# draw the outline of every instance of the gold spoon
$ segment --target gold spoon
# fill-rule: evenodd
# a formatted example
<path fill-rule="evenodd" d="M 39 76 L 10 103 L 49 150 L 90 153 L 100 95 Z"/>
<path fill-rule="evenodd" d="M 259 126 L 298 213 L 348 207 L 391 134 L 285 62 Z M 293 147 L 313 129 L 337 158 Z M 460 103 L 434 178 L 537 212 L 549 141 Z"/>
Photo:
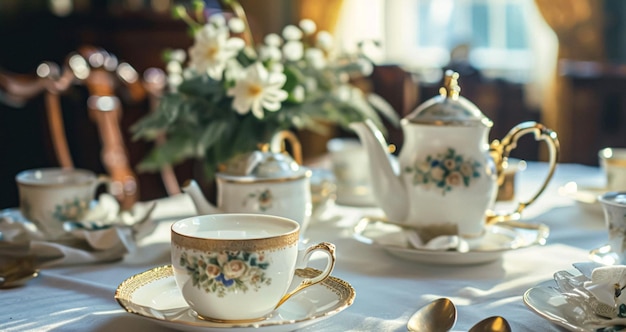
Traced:
<path fill-rule="evenodd" d="M 468 332 L 511 332 L 511 328 L 507 320 L 500 316 L 493 316 L 484 319 L 474 325 Z"/>
<path fill-rule="evenodd" d="M 419 332 L 423 331 L 434 332 L 445 332 L 450 330 L 455 325 L 457 316 L 456 308 L 452 301 L 447 298 L 440 298 L 433 301 L 421 308 L 411 316 L 407 324 L 407 329 L 412 332 Z"/>
<path fill-rule="evenodd" d="M 10 288 L 20 286 L 24 284 L 29 280 L 38 276 L 39 270 L 35 266 L 34 256 L 27 256 L 23 257 L 19 257 L 10 259 L 4 259 L 0 258 L 0 283 L 0 289 L 5 288 Z"/>

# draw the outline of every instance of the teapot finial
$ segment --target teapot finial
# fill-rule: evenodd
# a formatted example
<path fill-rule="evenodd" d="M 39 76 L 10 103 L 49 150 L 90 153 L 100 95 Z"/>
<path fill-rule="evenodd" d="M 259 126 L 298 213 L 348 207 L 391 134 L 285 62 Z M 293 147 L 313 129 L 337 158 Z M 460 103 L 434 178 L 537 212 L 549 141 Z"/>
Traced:
<path fill-rule="evenodd" d="M 461 89 L 458 83 L 459 74 L 451 70 L 446 70 L 444 80 L 444 86 L 439 89 L 439 92 L 442 96 L 454 99 L 458 99 Z"/>

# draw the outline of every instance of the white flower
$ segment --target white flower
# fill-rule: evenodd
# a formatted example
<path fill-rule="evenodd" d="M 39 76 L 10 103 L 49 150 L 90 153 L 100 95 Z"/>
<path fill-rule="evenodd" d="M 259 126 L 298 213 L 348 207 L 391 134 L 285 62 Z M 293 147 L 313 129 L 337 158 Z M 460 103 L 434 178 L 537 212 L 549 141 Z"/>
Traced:
<path fill-rule="evenodd" d="M 298 85 L 296 86 L 295 86 L 292 92 L 292 96 L 295 102 L 300 102 L 304 101 L 305 95 L 305 90 L 303 86 L 302 85 Z"/>
<path fill-rule="evenodd" d="M 184 50 L 180 49 L 177 49 L 170 52 L 170 59 L 173 61 L 179 62 L 181 63 L 185 61 L 186 59 L 186 53 Z"/>
<path fill-rule="evenodd" d="M 228 21 L 228 25 L 230 29 L 233 33 L 241 33 L 245 30 L 245 26 L 244 21 L 237 17 L 233 17 Z"/>
<path fill-rule="evenodd" d="M 226 21 L 225 17 L 221 14 L 214 14 L 209 17 L 208 23 L 212 24 L 218 27 L 223 27 L 226 25 Z"/>
<path fill-rule="evenodd" d="M 264 42 L 267 46 L 271 46 L 278 47 L 281 45 L 282 41 L 281 37 L 278 35 L 274 33 L 273 33 L 266 35 L 266 37 L 264 38 Z"/>
<path fill-rule="evenodd" d="M 260 119 L 264 117 L 263 109 L 270 111 L 278 111 L 281 106 L 281 102 L 285 100 L 288 96 L 287 92 L 281 89 L 286 80 L 286 76 L 281 72 L 268 72 L 260 62 L 257 62 L 245 69 L 245 77 L 237 81 L 235 86 L 227 91 L 229 96 L 234 96 L 233 107 L 239 114 L 246 114 L 251 110 L 254 116 Z"/>
<path fill-rule="evenodd" d="M 301 59 L 302 59 L 304 51 L 303 44 L 299 41 L 288 41 L 283 47 L 283 56 L 289 61 L 297 61 Z"/>
<path fill-rule="evenodd" d="M 229 34 L 227 29 L 222 28 L 207 24 L 195 34 L 195 44 L 189 49 L 190 67 L 194 69 L 198 72 L 206 72 L 212 78 L 218 80 L 222 78 L 222 74 L 227 60 L 234 58 L 237 54 L 245 45 L 243 40 L 239 38 L 229 38 Z"/>
<path fill-rule="evenodd" d="M 326 63 L 326 59 L 322 50 L 318 48 L 310 48 L 305 51 L 305 56 L 306 60 L 310 63 L 313 68 L 317 69 L 321 69 L 325 67 L 327 62 Z"/>
<path fill-rule="evenodd" d="M 305 35 L 310 35 L 314 33 L 316 31 L 317 27 L 315 22 L 309 19 L 304 19 L 299 22 L 299 27 L 301 28 Z"/>
<path fill-rule="evenodd" d="M 282 32 L 283 38 L 289 41 L 300 40 L 302 37 L 302 31 L 297 27 L 293 25 L 289 25 L 285 26 Z"/>
<path fill-rule="evenodd" d="M 626 293 L 626 266 L 606 266 L 595 268 L 591 275 L 591 280 L 584 283 L 584 288 L 594 295 L 597 300 L 612 307 L 616 307 L 617 304 L 624 303 L 626 302 L 626 295 L 622 296 L 622 293 Z"/>
<path fill-rule="evenodd" d="M 332 49 L 333 45 L 333 39 L 332 35 L 328 32 L 326 31 L 319 31 L 317 35 L 316 46 L 321 49 L 325 51 L 328 51 Z"/>
<path fill-rule="evenodd" d="M 282 59 L 282 55 L 281 50 L 277 47 L 267 45 L 269 46 L 262 46 L 259 50 L 259 57 L 261 61 L 279 61 Z"/>

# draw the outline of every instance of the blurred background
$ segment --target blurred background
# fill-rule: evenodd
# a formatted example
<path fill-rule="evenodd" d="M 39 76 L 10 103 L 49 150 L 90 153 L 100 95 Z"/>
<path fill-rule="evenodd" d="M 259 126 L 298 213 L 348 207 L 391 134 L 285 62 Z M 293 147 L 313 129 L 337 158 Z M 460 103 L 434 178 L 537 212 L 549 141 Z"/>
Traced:
<path fill-rule="evenodd" d="M 475 103 L 495 123 L 489 139 L 501 138 L 517 123 L 529 120 L 540 121 L 557 132 L 561 143 L 561 162 L 597 165 L 597 150 L 607 146 L 626 146 L 626 20 L 626 2 L 618 0 L 264 0 L 241 0 L 255 40 L 305 18 L 313 19 L 320 29 L 332 32 L 340 49 L 361 47 L 376 64 L 371 77 L 355 83 L 365 90 L 374 91 L 386 99 L 402 117 L 437 93 L 444 69 L 451 68 L 460 73 L 461 94 Z M 99 86 L 86 80 L 54 94 L 54 100 L 40 88 L 24 92 L 24 98 L 15 98 L 13 86 L 29 86 L 37 77 L 54 75 L 54 64 L 62 65 L 76 52 L 103 51 L 117 62 L 130 64 L 140 79 L 122 79 L 111 86 L 121 105 L 117 120 L 129 166 L 132 170 L 150 148 L 146 143 L 133 141 L 128 128 L 149 111 L 158 98 L 145 84 L 156 71 L 164 69 L 163 53 L 169 49 L 187 49 L 192 43 L 186 24 L 172 17 L 172 6 L 186 1 L 162 0 L 0 0 L 0 189 L 0 208 L 18 206 L 14 177 L 21 170 L 42 167 L 55 167 L 62 164 L 54 145 L 55 129 L 50 109 L 56 99 L 73 166 L 105 173 L 100 152 L 105 140 L 87 104 L 89 97 Z M 141 201 L 167 195 L 161 174 L 137 173 Z M 325 152 L 327 137 L 301 132 L 305 160 L 312 160 Z M 528 160 L 542 160 L 544 153 L 536 144 L 524 144 L 513 156 Z M 193 165 L 186 163 L 174 167 L 173 172 L 181 182 L 193 175 Z M 401 147 L 403 133 L 397 128 L 389 127 L 389 141 Z M 207 7 L 217 12 L 230 10 L 219 1 L 205 0 Z M 348 136 L 352 134 L 336 128 L 331 136 Z"/>

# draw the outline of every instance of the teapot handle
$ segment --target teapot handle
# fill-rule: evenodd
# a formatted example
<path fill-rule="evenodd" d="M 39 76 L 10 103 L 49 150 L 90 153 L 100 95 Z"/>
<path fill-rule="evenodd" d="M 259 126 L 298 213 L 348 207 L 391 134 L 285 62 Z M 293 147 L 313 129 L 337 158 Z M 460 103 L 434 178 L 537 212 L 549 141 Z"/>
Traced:
<path fill-rule="evenodd" d="M 498 187 L 504 182 L 504 172 L 505 164 L 511 151 L 517 147 L 517 143 L 520 137 L 532 133 L 537 141 L 544 141 L 548 147 L 549 151 L 549 159 L 550 167 L 547 175 L 543 183 L 537 192 L 528 201 L 520 201 L 515 211 L 507 213 L 497 213 L 494 211 L 487 211 L 487 224 L 516 219 L 520 219 L 521 213 L 526 207 L 534 202 L 537 198 L 546 188 L 555 171 L 556 166 L 560 149 L 560 145 L 556 133 L 542 124 L 532 121 L 528 121 L 519 124 L 510 130 L 509 132 L 501 141 L 495 140 L 490 144 L 490 154 L 496 165 Z"/>
<path fill-rule="evenodd" d="M 286 151 L 286 148 L 284 143 L 285 141 L 289 142 L 292 151 L 292 155 L 295 161 L 301 166 L 303 162 L 302 151 L 302 147 L 296 135 L 292 132 L 287 130 L 282 130 L 273 135 L 270 144 L 270 151 L 274 153 L 282 153 Z"/>

